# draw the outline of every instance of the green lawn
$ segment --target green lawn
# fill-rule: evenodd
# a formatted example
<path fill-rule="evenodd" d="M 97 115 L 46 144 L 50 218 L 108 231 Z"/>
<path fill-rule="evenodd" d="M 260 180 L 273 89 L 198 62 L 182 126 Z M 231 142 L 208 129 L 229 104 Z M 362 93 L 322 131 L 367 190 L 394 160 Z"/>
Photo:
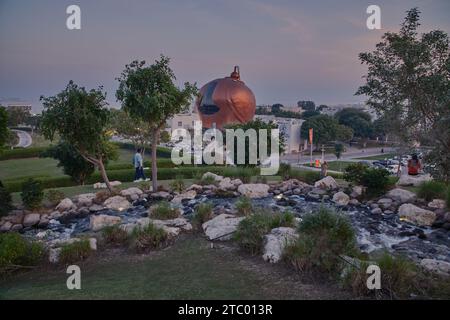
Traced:
<path fill-rule="evenodd" d="M 374 156 L 364 157 L 358 158 L 358 160 L 381 160 L 390 159 L 397 155 L 394 154 L 381 154 L 383 155 L 378 155 Z"/>
<path fill-rule="evenodd" d="M 328 170 L 343 172 L 346 167 L 355 162 L 347 161 L 329 161 L 328 164 Z M 310 167 L 312 165 L 308 164 L 304 164 L 304 166 Z"/>
<path fill-rule="evenodd" d="M 18 159 L 6 160 L 0 161 L 0 180 L 14 179 L 26 176 L 54 177 L 63 175 L 62 169 L 57 167 L 58 161 L 50 158 L 29 158 L 27 159 Z"/>
<path fill-rule="evenodd" d="M 280 270 L 280 266 L 264 263 L 260 257 L 254 258 L 241 255 L 232 248 L 226 249 L 217 245 L 212 249 L 210 243 L 200 237 L 187 235 L 177 240 L 172 247 L 145 255 L 125 254 L 118 250 L 102 252 L 82 263 L 77 264 L 81 267 L 81 290 L 67 290 L 66 285 L 67 275 L 64 268 L 48 267 L 23 273 L 0 283 L 0 299 L 334 299 L 342 299 L 349 298 L 349 294 L 333 286 L 316 282 L 307 284 L 300 281 L 293 271 Z"/>

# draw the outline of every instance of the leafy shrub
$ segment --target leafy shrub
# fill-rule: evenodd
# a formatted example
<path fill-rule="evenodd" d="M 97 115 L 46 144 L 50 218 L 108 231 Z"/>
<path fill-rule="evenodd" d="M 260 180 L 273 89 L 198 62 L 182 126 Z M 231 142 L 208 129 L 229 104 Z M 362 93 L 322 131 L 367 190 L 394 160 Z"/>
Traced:
<path fill-rule="evenodd" d="M 203 223 L 213 218 L 213 208 L 212 204 L 208 203 L 200 203 L 196 208 L 192 220 L 193 224 L 196 228 L 200 228 Z"/>
<path fill-rule="evenodd" d="M 44 253 L 44 248 L 40 243 L 28 241 L 19 234 L 17 233 L 5 233 L 0 235 L 0 274 L 17 268 L 21 266 L 33 266 L 39 263 L 43 257 Z"/>
<path fill-rule="evenodd" d="M 39 157 L 41 153 L 45 151 L 48 147 L 34 147 L 30 148 L 17 148 L 10 150 L 4 150 L 0 155 L 0 161 L 7 160 L 18 159 Z"/>
<path fill-rule="evenodd" d="M 241 167 L 237 167 L 235 171 L 235 177 L 239 178 L 243 183 L 249 183 L 251 182 L 251 178 L 254 174 L 254 170 L 251 168 Z"/>
<path fill-rule="evenodd" d="M 331 272 L 337 270 L 341 265 L 340 255 L 351 255 L 355 253 L 356 249 L 355 233 L 348 219 L 341 214 L 331 209 L 322 207 L 316 212 L 305 215 L 298 227 L 299 233 L 299 237 L 297 241 L 286 248 L 285 253 L 287 260 L 291 262 L 297 270 L 303 271 L 307 271 L 315 269 L 325 272 Z"/>
<path fill-rule="evenodd" d="M 277 214 L 270 212 L 259 210 L 258 212 L 243 219 L 239 224 L 237 230 L 234 235 L 234 238 L 243 249 L 247 250 L 252 254 L 257 254 L 261 253 L 264 235 L 268 234 L 274 228 L 285 226 L 292 226 L 290 217 L 290 213 Z"/>
<path fill-rule="evenodd" d="M 59 257 L 61 264 L 71 264 L 85 259 L 90 256 L 92 252 L 90 246 L 89 239 L 81 239 L 81 240 L 69 244 L 65 244 L 61 247 L 61 251 Z"/>
<path fill-rule="evenodd" d="M 344 169 L 344 180 L 358 184 L 360 184 L 363 176 L 368 167 L 366 164 L 362 163 L 353 163 L 349 165 Z"/>
<path fill-rule="evenodd" d="M 174 219 L 179 217 L 179 210 L 176 208 L 172 208 L 169 202 L 165 201 L 162 201 L 152 207 L 150 216 L 154 219 L 162 219 L 160 220 Z"/>
<path fill-rule="evenodd" d="M 418 195 L 419 197 L 424 199 L 427 201 L 432 201 L 432 200 L 437 198 L 444 199 L 446 194 L 447 187 L 444 182 L 434 181 L 428 181 L 423 183 L 419 186 Z"/>
<path fill-rule="evenodd" d="M 170 184 L 172 191 L 180 192 L 181 194 L 185 188 L 185 184 L 183 178 L 179 176 L 177 176 Z"/>
<path fill-rule="evenodd" d="M 386 192 L 390 185 L 390 181 L 389 177 L 390 175 L 388 171 L 384 169 L 372 168 L 368 168 L 364 173 L 361 179 L 361 184 L 366 187 L 366 191 L 367 195 L 372 196 L 377 196 L 382 194 Z"/>
<path fill-rule="evenodd" d="M 21 195 L 22 201 L 26 208 L 30 209 L 34 209 L 39 208 L 41 204 L 44 196 L 43 188 L 40 181 L 32 179 L 29 179 L 22 184 L 22 191 Z"/>
<path fill-rule="evenodd" d="M 213 176 L 209 175 L 208 175 L 204 177 L 201 177 L 199 181 L 198 180 L 198 184 L 203 186 L 206 185 L 216 185 L 218 184 Z"/>
<path fill-rule="evenodd" d="M 113 225 L 111 226 L 106 226 L 106 227 L 102 229 L 102 236 L 104 241 L 108 244 L 117 245 L 121 245 L 127 242 L 129 237 L 127 232 L 118 225 Z"/>
<path fill-rule="evenodd" d="M 150 223 L 144 227 L 136 227 L 133 231 L 131 237 L 131 241 L 132 247 L 136 250 L 140 252 L 148 251 L 152 249 L 156 249 L 161 247 L 167 244 L 169 239 L 168 235 L 163 229 L 156 227 L 154 224 Z"/>
<path fill-rule="evenodd" d="M 272 221 L 272 225 L 271 223 L 272 228 L 283 227 L 294 227 L 295 223 L 295 216 L 291 211 L 287 210 L 279 214 L 274 215 Z"/>
<path fill-rule="evenodd" d="M 253 207 L 251 199 L 245 196 L 243 196 L 239 198 L 235 205 L 239 216 L 246 216 L 250 215 L 253 211 Z"/>
<path fill-rule="evenodd" d="M 12 202 L 11 194 L 9 193 L 3 185 L 1 181 L 0 182 L 0 217 L 6 215 L 13 209 Z"/>
<path fill-rule="evenodd" d="M 53 206 L 57 205 L 62 200 L 66 197 L 65 196 L 64 192 L 57 190 L 51 189 L 53 190 L 48 190 L 46 193 L 46 197 L 49 203 Z"/>
<path fill-rule="evenodd" d="M 278 175 L 281 176 L 283 180 L 287 180 L 290 179 L 291 175 L 291 165 L 286 163 L 280 163 L 279 169 L 278 171 Z"/>

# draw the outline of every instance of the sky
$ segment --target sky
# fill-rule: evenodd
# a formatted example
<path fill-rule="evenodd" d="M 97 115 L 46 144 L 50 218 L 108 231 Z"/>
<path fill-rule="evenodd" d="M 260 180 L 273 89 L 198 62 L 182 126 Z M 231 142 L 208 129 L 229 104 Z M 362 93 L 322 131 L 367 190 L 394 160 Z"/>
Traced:
<path fill-rule="evenodd" d="M 292 107 L 299 100 L 312 100 L 319 104 L 355 103 L 364 101 L 364 97 L 354 95 L 367 69 L 358 61 L 358 53 L 373 50 L 384 32 L 398 30 L 407 10 L 417 6 L 421 11 L 422 32 L 440 28 L 450 34 L 450 0 L 370 0 L 259 1 L 255 0 L 166 0 L 162 1 L 140 0 L 52 0 L 0 0 L 0 100 L 19 100 L 33 103 L 34 112 L 40 109 L 39 97 L 58 94 L 70 80 L 89 89 L 103 86 L 111 106 L 121 106 L 114 97 L 118 84 L 117 79 L 126 64 L 137 59 L 151 63 L 162 54 L 171 57 L 171 65 L 177 77 L 177 84 L 181 86 L 185 81 L 194 82 L 200 87 L 211 80 L 230 75 L 235 64 L 240 66 L 241 78 L 255 93 L 257 104 L 281 103 Z M 81 8 L 81 30 L 68 30 L 66 26 L 66 8 L 74 3 Z M 366 27 L 367 7 L 373 3 L 381 8 L 381 30 L 370 30 Z"/>

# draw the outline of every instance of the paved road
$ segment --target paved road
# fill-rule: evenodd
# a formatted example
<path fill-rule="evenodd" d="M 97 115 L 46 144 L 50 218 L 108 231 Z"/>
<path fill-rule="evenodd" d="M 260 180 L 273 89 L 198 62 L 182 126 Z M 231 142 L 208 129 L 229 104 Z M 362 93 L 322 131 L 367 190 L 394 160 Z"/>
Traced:
<path fill-rule="evenodd" d="M 19 142 L 18 143 L 15 147 L 20 147 L 25 148 L 29 147 L 32 143 L 32 138 L 30 134 L 24 131 L 18 130 L 11 130 L 13 131 L 17 134 L 19 138 Z"/>

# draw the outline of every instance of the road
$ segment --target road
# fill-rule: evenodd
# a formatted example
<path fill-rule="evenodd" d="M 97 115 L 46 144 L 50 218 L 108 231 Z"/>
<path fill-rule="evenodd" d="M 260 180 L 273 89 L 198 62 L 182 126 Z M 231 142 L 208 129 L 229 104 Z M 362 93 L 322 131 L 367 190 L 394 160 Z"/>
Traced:
<path fill-rule="evenodd" d="M 19 138 L 19 141 L 17 145 L 14 147 L 20 147 L 25 148 L 29 147 L 32 143 L 32 138 L 30 134 L 24 131 L 18 130 L 11 130 L 15 132 Z"/>

